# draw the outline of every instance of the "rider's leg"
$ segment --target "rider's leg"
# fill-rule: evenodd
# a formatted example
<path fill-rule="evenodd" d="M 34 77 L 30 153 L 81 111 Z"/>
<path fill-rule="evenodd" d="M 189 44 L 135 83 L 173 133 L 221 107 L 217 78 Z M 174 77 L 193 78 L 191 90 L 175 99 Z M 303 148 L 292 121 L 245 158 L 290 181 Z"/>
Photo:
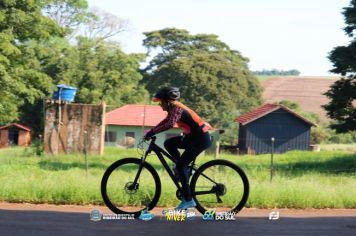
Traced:
<path fill-rule="evenodd" d="M 209 133 L 205 133 L 197 137 L 189 137 L 190 143 L 185 143 L 184 139 L 183 141 L 185 148 L 185 150 L 180 158 L 178 159 L 176 167 L 178 171 L 180 179 L 182 186 L 182 194 L 184 198 L 186 201 L 190 201 L 192 198 L 189 184 L 188 167 L 189 163 L 193 161 L 201 152 L 208 148 L 211 144 L 211 139 Z"/>
<path fill-rule="evenodd" d="M 187 147 L 182 156 L 178 159 L 176 167 L 178 171 L 181 184 L 182 184 L 182 194 L 184 198 L 185 201 L 191 201 L 192 197 L 189 184 L 188 182 L 189 178 L 188 173 L 188 167 L 189 163 L 193 161 L 204 149 L 200 149 L 193 147 Z"/>
<path fill-rule="evenodd" d="M 183 147 L 182 136 L 176 136 L 178 137 L 173 137 L 168 139 L 164 142 L 164 146 L 165 148 L 171 156 L 177 160 L 178 160 L 180 156 L 180 151 L 179 153 L 178 148 L 181 149 L 185 148 Z"/>

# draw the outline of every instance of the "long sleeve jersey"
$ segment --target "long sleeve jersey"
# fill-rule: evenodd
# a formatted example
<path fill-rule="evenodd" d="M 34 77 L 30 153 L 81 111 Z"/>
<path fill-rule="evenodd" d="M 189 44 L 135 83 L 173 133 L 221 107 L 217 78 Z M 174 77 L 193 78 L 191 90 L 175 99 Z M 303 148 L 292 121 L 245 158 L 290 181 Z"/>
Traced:
<path fill-rule="evenodd" d="M 169 111 L 166 118 L 148 132 L 149 136 L 159 133 L 174 127 L 176 123 L 182 130 L 184 134 L 194 134 L 197 132 L 206 132 L 212 127 L 207 123 L 192 110 L 178 101 L 173 101 L 173 107 Z"/>

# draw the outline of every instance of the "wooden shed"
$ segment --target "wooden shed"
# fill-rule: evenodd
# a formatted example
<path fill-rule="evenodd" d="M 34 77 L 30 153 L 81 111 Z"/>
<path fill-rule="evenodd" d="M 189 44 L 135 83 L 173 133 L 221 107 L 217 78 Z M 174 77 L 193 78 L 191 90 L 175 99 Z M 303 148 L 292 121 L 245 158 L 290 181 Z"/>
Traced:
<path fill-rule="evenodd" d="M 27 146 L 31 144 L 31 128 L 27 127 L 27 126 L 15 123 L 13 123 L 5 126 L 1 126 L 0 129 L 0 148 L 6 147 L 9 146 Z"/>
<path fill-rule="evenodd" d="M 274 138 L 274 152 L 281 153 L 291 150 L 308 150 L 310 145 L 310 134 L 311 126 L 316 126 L 316 125 L 289 109 L 281 105 L 275 104 L 266 104 L 258 108 L 237 118 L 236 120 L 239 124 L 239 136 L 238 147 L 242 152 L 255 153 L 255 154 L 270 153 L 272 146 L 272 138 Z"/>

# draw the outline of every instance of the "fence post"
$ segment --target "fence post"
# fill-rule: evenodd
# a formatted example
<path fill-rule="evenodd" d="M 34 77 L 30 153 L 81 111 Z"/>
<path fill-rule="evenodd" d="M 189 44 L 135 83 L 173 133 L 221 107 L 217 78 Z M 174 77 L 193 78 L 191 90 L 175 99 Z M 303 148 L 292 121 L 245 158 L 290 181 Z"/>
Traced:
<path fill-rule="evenodd" d="M 270 173 L 270 181 L 272 182 L 274 168 L 273 170 L 273 163 L 274 147 L 274 143 L 275 139 L 273 136 L 271 139 L 271 158 Z"/>
<path fill-rule="evenodd" d="M 218 141 L 216 141 L 215 156 L 214 155 L 215 159 L 219 158 L 220 148 L 220 142 Z"/>
<path fill-rule="evenodd" d="M 88 133 L 87 130 L 84 130 L 84 153 L 85 157 L 86 171 L 86 177 L 88 177 L 88 167 L 87 152 L 88 137 Z"/>

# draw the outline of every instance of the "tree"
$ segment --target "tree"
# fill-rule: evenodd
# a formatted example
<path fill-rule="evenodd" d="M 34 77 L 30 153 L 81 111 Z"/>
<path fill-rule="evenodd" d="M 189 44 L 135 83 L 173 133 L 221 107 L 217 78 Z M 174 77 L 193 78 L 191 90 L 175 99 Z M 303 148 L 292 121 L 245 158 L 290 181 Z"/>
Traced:
<path fill-rule="evenodd" d="M 288 71 L 274 69 L 270 70 L 263 69 L 262 71 L 253 71 L 253 74 L 260 76 L 292 76 L 290 75 L 299 76 L 301 72 L 295 69 L 287 70 Z"/>
<path fill-rule="evenodd" d="M 61 42 L 58 39 L 48 43 L 46 51 L 47 53 L 45 66 L 43 68 L 46 73 L 53 78 L 54 84 L 68 84 L 78 88 L 75 101 L 79 103 L 89 103 L 96 104 L 105 99 L 107 104 L 117 106 L 129 103 L 143 102 L 144 98 L 148 93 L 139 82 L 142 78 L 139 72 L 139 61 L 144 60 L 144 55 L 134 54 L 128 55 L 123 52 L 117 43 L 102 41 L 99 43 L 95 40 L 89 39 L 85 37 L 78 37 L 78 44 L 73 46 L 65 42 Z"/>
<path fill-rule="evenodd" d="M 65 29 L 65 33 L 71 38 L 71 36 L 75 35 L 80 28 L 83 24 L 87 23 L 96 18 L 95 14 L 88 10 L 88 4 L 86 0 L 44 0 L 42 8 L 44 14 L 61 26 Z"/>
<path fill-rule="evenodd" d="M 2 0 L 0 4 L 0 124 L 18 121 L 31 126 L 35 137 L 43 131 L 43 99 L 50 97 L 57 83 L 66 83 L 78 87 L 77 102 L 90 103 L 98 103 L 102 100 L 106 100 L 108 104 L 117 106 L 126 103 L 142 102 L 147 92 L 138 82 L 143 78 L 139 72 L 139 62 L 143 60 L 145 56 L 137 54 L 127 55 L 123 53 L 116 42 L 109 42 L 102 40 L 79 37 L 76 42 L 69 42 L 68 35 L 76 26 L 88 23 L 87 4 L 85 0 L 34 0 L 30 1 L 20 0 L 16 1 L 10 0 Z"/>
<path fill-rule="evenodd" d="M 38 98 L 43 96 L 43 92 L 51 89 L 51 78 L 41 72 L 41 62 L 34 54 L 31 48 L 31 41 L 43 41 L 48 39 L 53 36 L 59 36 L 63 35 L 63 29 L 47 17 L 43 16 L 41 10 L 41 0 L 26 1 L 24 0 L 15 1 L 9 0 L 4 0 L 0 2 L 0 98 L 0 123 L 6 123 L 18 120 L 18 107 L 25 102 L 32 103 Z"/>
<path fill-rule="evenodd" d="M 108 104 L 117 106 L 129 103 L 143 102 L 147 92 L 142 85 L 139 85 L 139 81 L 143 78 L 139 71 L 139 61 L 142 61 L 145 57 L 139 54 L 135 54 L 127 55 L 120 49 L 118 44 L 103 41 L 100 43 L 94 40 L 89 40 L 83 37 L 79 42 L 77 48 L 79 55 L 79 66 L 78 71 L 82 72 L 80 77 L 75 77 L 74 84 L 81 88 L 78 92 L 78 102 L 93 103 L 105 100 Z"/>
<path fill-rule="evenodd" d="M 230 49 L 228 45 L 220 41 L 216 35 L 206 34 L 191 35 L 188 31 L 179 29 L 168 28 L 157 31 L 147 32 L 145 34 L 144 44 L 147 48 L 149 53 L 153 51 L 157 53 L 144 70 L 144 83 L 152 95 L 159 87 L 166 86 L 175 86 L 181 88 L 181 93 L 182 101 L 195 110 L 216 127 L 219 128 L 230 128 L 230 123 L 232 123 L 238 112 L 244 112 L 260 104 L 261 100 L 261 89 L 259 83 L 249 70 L 247 65 L 248 59 L 244 57 L 237 51 Z"/>
<path fill-rule="evenodd" d="M 320 124 L 320 120 L 319 115 L 313 112 L 307 112 L 303 111 L 297 103 L 287 100 L 282 100 L 277 103 L 288 108 L 292 110 L 301 116 L 310 121 L 316 124 Z"/>
<path fill-rule="evenodd" d="M 290 109 L 298 114 L 302 117 L 312 122 L 318 126 L 311 128 L 310 141 L 313 144 L 319 144 L 326 141 L 331 137 L 328 133 L 326 128 L 320 123 L 320 119 L 317 113 L 309 112 L 302 111 L 302 110 L 298 104 L 288 100 L 281 100 L 283 101 L 279 101 L 279 104 L 284 106 Z"/>
<path fill-rule="evenodd" d="M 301 111 L 299 104 L 293 102 L 288 100 L 282 100 L 278 102 L 279 104 L 284 106 L 290 109 L 297 111 Z"/>
<path fill-rule="evenodd" d="M 95 39 L 98 41 L 102 41 L 112 37 L 128 30 L 129 28 L 129 21 L 118 17 L 108 12 L 95 8 L 91 12 L 96 16 L 90 20 L 82 29 L 82 35 L 90 39 Z"/>
<path fill-rule="evenodd" d="M 356 51 L 356 38 L 354 32 L 356 28 L 356 0 L 351 0 L 349 7 L 345 7 L 343 12 L 345 19 L 346 26 L 344 30 L 351 39 L 351 42 L 346 46 L 340 46 L 335 48 L 330 52 L 329 57 L 330 60 L 333 64 L 333 68 L 330 72 L 341 74 L 343 77 L 332 85 L 329 91 L 324 94 L 330 98 L 330 103 L 324 106 L 324 107 L 329 117 L 338 121 L 337 123 L 331 126 L 338 132 L 345 132 L 353 130 L 356 130 L 356 57 L 355 59 Z"/>

